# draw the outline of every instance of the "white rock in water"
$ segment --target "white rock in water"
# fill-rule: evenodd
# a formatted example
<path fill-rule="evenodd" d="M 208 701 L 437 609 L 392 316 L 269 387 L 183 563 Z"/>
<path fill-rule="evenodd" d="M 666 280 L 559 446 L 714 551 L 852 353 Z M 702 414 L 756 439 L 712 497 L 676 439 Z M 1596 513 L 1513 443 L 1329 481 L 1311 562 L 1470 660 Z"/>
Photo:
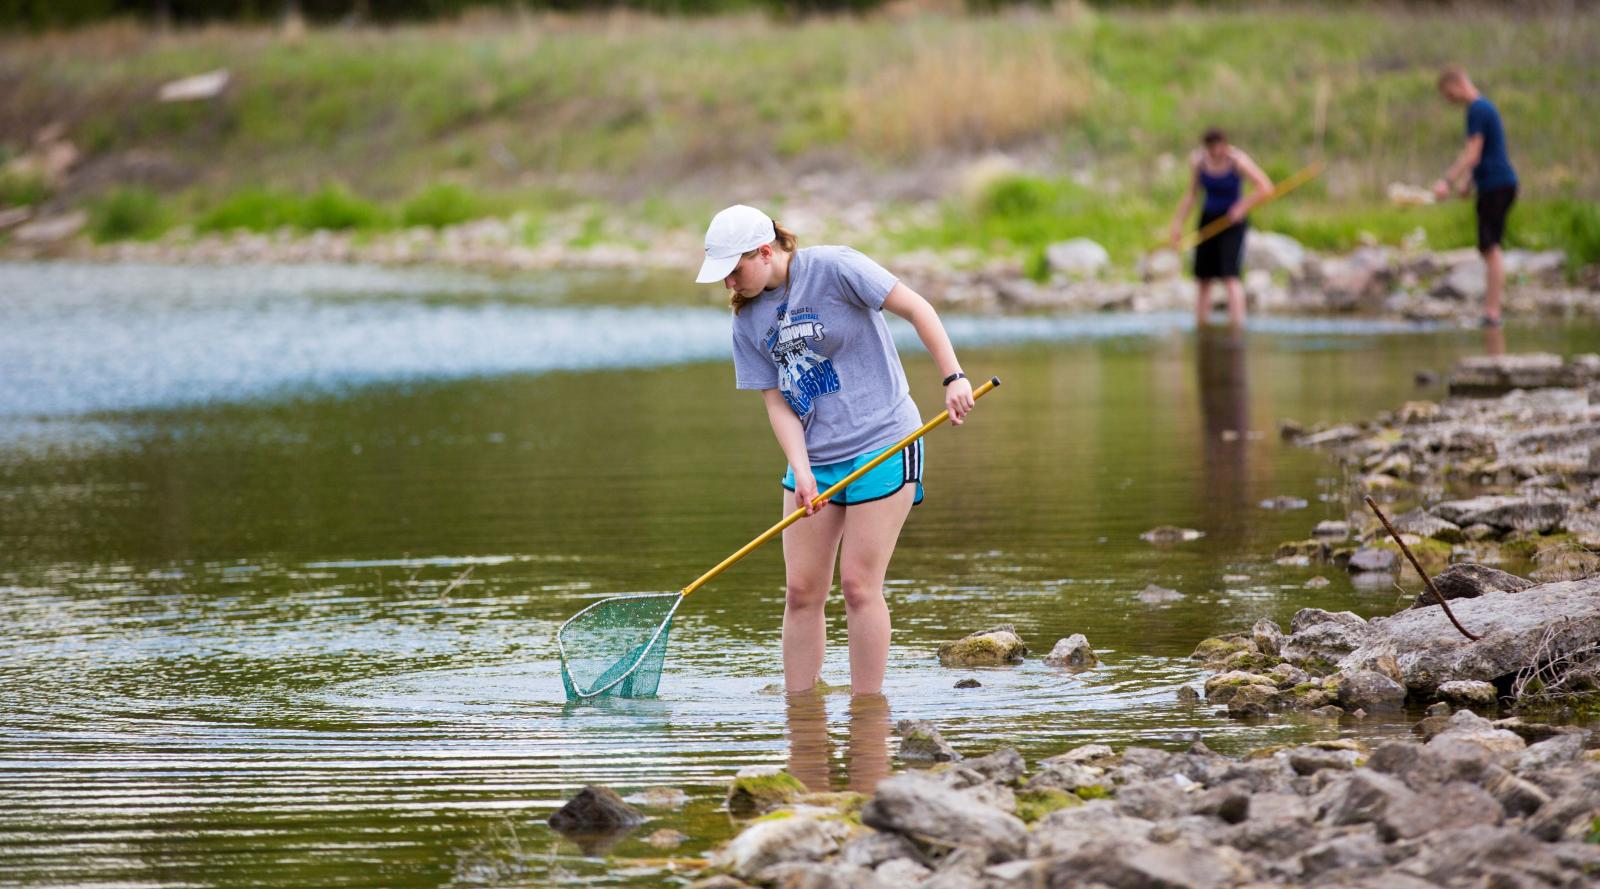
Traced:
<path fill-rule="evenodd" d="M 1084 635 L 1074 634 L 1057 641 L 1045 659 L 1046 663 L 1078 669 L 1085 669 L 1094 666 L 1098 663 L 1098 659 Z"/>
<path fill-rule="evenodd" d="M 1281 271 L 1296 275 L 1300 273 L 1307 254 L 1303 246 L 1293 238 L 1277 233 L 1250 229 L 1246 234 L 1245 253 L 1245 263 L 1248 267 L 1272 272 Z"/>
<path fill-rule="evenodd" d="M 1091 277 L 1097 275 L 1110 265 L 1110 256 L 1104 247 L 1087 238 L 1076 238 L 1048 245 L 1045 252 L 1046 263 L 1051 272 L 1077 277 Z"/>

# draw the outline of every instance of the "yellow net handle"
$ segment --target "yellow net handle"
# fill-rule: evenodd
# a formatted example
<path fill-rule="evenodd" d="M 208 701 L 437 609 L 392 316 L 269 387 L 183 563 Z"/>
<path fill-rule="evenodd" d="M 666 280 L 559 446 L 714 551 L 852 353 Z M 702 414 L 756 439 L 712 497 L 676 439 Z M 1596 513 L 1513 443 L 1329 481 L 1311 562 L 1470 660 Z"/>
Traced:
<path fill-rule="evenodd" d="M 945 410 L 872 460 L 821 493 L 812 502 L 812 509 L 819 508 L 840 491 L 933 429 L 949 419 L 949 411 Z M 784 530 L 806 515 L 805 508 L 800 508 L 789 514 L 776 524 L 682 589 L 679 595 L 687 596 L 717 576 L 747 555 L 780 534 Z M 973 391 L 975 401 L 1001 384 L 999 377 L 992 377 Z"/>

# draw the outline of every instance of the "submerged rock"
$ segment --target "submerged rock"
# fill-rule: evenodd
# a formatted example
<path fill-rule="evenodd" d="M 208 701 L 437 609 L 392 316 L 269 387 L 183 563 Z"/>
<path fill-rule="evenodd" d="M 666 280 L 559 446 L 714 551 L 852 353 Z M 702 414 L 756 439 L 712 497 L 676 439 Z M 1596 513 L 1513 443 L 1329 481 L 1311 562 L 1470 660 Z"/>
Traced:
<path fill-rule="evenodd" d="M 643 823 L 647 817 L 627 803 L 616 792 L 601 786 L 591 785 L 583 788 L 548 819 L 548 825 L 563 833 L 606 833 L 629 829 Z"/>
<path fill-rule="evenodd" d="M 968 689 L 981 687 L 982 683 L 978 680 L 973 678 L 967 678 L 957 681 L 954 687 L 958 689 Z"/>
<path fill-rule="evenodd" d="M 1162 587 L 1155 584 L 1149 584 L 1135 596 L 1141 602 L 1147 604 L 1163 604 L 1181 600 L 1187 597 L 1177 590 Z"/>
<path fill-rule="evenodd" d="M 1098 663 L 1098 659 L 1085 636 L 1081 634 L 1074 634 L 1066 638 L 1057 641 L 1053 648 L 1045 657 L 1045 662 L 1052 665 L 1066 667 L 1077 670 L 1092 668 Z"/>
<path fill-rule="evenodd" d="M 748 766 L 738 771 L 728 792 L 726 803 L 728 811 L 737 817 L 748 817 L 760 814 L 790 803 L 799 796 L 807 792 L 805 785 L 792 775 L 777 766 Z"/>
<path fill-rule="evenodd" d="M 931 723 L 925 720 L 900 720 L 895 727 L 895 732 L 901 739 L 899 754 L 900 758 L 907 761 L 922 762 L 955 762 L 962 759 L 961 754 L 953 749 Z"/>
<path fill-rule="evenodd" d="M 1182 528 L 1168 525 L 1154 528 L 1140 535 L 1141 539 L 1157 544 L 1167 544 L 1194 541 L 1204 536 L 1204 532 L 1193 529 Z"/>
<path fill-rule="evenodd" d="M 1347 564 L 1347 569 L 1352 573 L 1392 573 L 1397 569 L 1399 556 L 1392 550 L 1369 547 L 1362 547 L 1352 554 Z"/>
<path fill-rule="evenodd" d="M 1307 508 L 1308 502 L 1304 499 L 1285 495 L 1263 500 L 1259 502 L 1260 508 L 1271 510 L 1297 510 Z"/>
<path fill-rule="evenodd" d="M 957 641 L 940 644 L 937 657 L 944 666 L 998 666 L 1019 663 L 1023 661 L 1028 649 L 1016 632 L 1014 626 L 1008 624 L 971 634 Z"/>

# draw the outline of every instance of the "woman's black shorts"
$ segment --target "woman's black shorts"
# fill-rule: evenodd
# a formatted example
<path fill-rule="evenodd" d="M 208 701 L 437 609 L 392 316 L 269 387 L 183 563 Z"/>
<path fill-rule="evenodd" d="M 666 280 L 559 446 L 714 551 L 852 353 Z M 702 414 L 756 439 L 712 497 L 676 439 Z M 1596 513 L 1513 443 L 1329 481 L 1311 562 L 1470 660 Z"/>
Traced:
<path fill-rule="evenodd" d="M 1240 221 L 1195 247 L 1194 266 L 1194 276 L 1199 279 L 1230 278 L 1240 277 L 1247 225 L 1247 221 Z M 1200 228 L 1204 227 L 1214 220 L 1226 216 L 1226 211 L 1218 213 L 1203 213 L 1200 219 Z"/>

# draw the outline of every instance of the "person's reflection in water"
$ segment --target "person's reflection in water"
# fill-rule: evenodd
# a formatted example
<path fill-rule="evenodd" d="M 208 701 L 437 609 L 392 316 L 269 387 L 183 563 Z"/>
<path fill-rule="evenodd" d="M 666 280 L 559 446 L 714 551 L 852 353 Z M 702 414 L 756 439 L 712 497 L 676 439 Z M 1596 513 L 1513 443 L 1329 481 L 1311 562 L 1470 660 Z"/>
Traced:
<path fill-rule="evenodd" d="M 1198 382 L 1201 405 L 1203 433 L 1204 509 L 1215 533 L 1225 536 L 1243 532 L 1250 496 L 1250 483 L 1248 462 L 1251 426 L 1245 337 L 1242 332 L 1201 328 L 1196 343 Z"/>
<path fill-rule="evenodd" d="M 854 695 L 850 703 L 850 719 L 846 755 L 849 789 L 864 794 L 873 794 L 878 784 L 889 775 L 889 753 L 890 711 L 887 698 L 882 693 Z"/>
<path fill-rule="evenodd" d="M 865 694 L 852 697 L 849 707 L 849 732 L 845 750 L 846 783 L 849 789 L 870 795 L 889 773 L 889 748 L 890 712 L 887 698 L 881 694 Z M 832 752 L 829 740 L 824 698 L 817 689 L 787 695 L 787 728 L 790 747 L 788 770 L 812 792 L 832 791 L 831 776 Z"/>
<path fill-rule="evenodd" d="M 1503 327 L 1497 326 L 1487 326 L 1483 329 L 1484 339 L 1484 346 L 1486 354 L 1490 356 L 1503 356 L 1506 351 L 1506 341 Z"/>
<path fill-rule="evenodd" d="M 790 749 L 788 771 L 813 792 L 826 792 L 831 789 L 829 772 L 830 755 L 824 697 L 819 689 L 813 688 L 805 691 L 787 694 L 786 708 L 788 737 Z"/>

